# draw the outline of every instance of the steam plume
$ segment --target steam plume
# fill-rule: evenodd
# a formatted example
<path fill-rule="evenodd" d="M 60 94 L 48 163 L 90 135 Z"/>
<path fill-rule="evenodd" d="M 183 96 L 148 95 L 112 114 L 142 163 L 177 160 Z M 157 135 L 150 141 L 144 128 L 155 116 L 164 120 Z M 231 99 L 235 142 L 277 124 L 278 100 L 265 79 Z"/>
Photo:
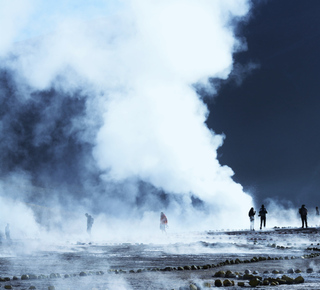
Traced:
<path fill-rule="evenodd" d="M 22 1 L 0 2 L 10 15 L 4 19 L 8 31 L 0 31 L 5 36 L 0 42 L 1 70 L 1 101 L 6 109 L 1 112 L 1 160 L 6 164 L 1 170 L 2 176 L 10 176 L 22 171 L 31 178 L 31 183 L 53 188 L 48 192 L 41 194 L 36 190 L 27 198 L 43 202 L 59 196 L 55 201 L 70 207 L 75 206 L 74 202 L 97 213 L 107 210 L 110 215 L 125 216 L 130 212 L 157 212 L 165 208 L 175 217 L 191 214 L 198 208 L 197 215 L 222 220 L 218 226 L 238 227 L 247 225 L 247 211 L 252 205 L 251 197 L 242 191 L 242 187 L 232 180 L 233 173 L 230 168 L 219 164 L 216 151 L 222 145 L 224 136 L 218 135 L 206 127 L 205 121 L 209 113 L 206 106 L 196 93 L 193 86 L 196 82 L 207 86 L 207 77 L 227 78 L 233 67 L 232 53 L 243 48 L 242 43 L 233 35 L 237 22 L 247 15 L 250 7 L 247 0 L 229 1 L 190 0 L 158 1 L 150 0 L 114 1 L 108 4 L 104 1 L 78 2 L 77 6 L 71 1 L 64 5 L 59 1 L 53 6 L 35 1 Z M 184 222 L 193 222 L 191 217 Z M 237 220 L 230 226 L 230 220 Z"/>

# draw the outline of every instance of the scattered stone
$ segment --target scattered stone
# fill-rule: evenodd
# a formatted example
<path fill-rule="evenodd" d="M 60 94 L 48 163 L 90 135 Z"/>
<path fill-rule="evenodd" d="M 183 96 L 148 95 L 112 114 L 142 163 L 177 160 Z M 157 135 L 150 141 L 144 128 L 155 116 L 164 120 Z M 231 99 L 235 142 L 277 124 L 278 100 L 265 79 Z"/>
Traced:
<path fill-rule="evenodd" d="M 304 278 L 301 276 L 299 276 L 295 278 L 294 281 L 296 283 L 304 283 Z"/>
<path fill-rule="evenodd" d="M 294 269 L 293 268 L 289 268 L 291 269 L 288 269 L 287 273 L 292 274 L 294 273 Z"/>
<path fill-rule="evenodd" d="M 221 270 L 221 271 L 216 272 L 214 276 L 215 277 L 225 277 L 226 272 L 225 274 L 225 272 Z"/>
<path fill-rule="evenodd" d="M 65 274 L 64 277 L 65 278 L 70 278 L 70 275 L 69 274 Z"/>
<path fill-rule="evenodd" d="M 233 283 L 228 279 L 227 279 L 223 281 L 223 286 L 227 287 L 230 286 L 231 286 L 235 283 Z"/>
<path fill-rule="evenodd" d="M 262 281 L 262 285 L 266 286 L 270 284 L 269 280 L 268 279 L 265 279 Z"/>
<path fill-rule="evenodd" d="M 55 290 L 55 287 L 53 286 L 48 286 L 48 290 Z"/>
<path fill-rule="evenodd" d="M 29 275 L 24 274 L 24 275 L 21 276 L 21 280 L 29 280 Z"/>
<path fill-rule="evenodd" d="M 4 289 L 12 289 L 14 288 L 10 285 L 6 285 L 5 284 Z"/>
<path fill-rule="evenodd" d="M 51 273 L 49 277 L 52 278 L 57 278 L 56 274 L 55 273 Z"/>
<path fill-rule="evenodd" d="M 35 286 L 31 286 L 27 289 L 36 289 L 36 287 Z"/>
<path fill-rule="evenodd" d="M 249 281 L 249 285 L 253 287 L 255 287 L 259 285 L 260 284 L 260 280 L 257 278 L 255 277 Z"/>
<path fill-rule="evenodd" d="M 11 280 L 10 277 L 4 277 L 3 279 L 6 281 L 10 281 Z"/>
<path fill-rule="evenodd" d="M 279 274 L 279 271 L 277 270 L 273 270 L 272 273 L 275 274 Z"/>
<path fill-rule="evenodd" d="M 251 270 L 247 269 L 245 270 L 245 274 L 249 275 L 252 274 Z"/>
<path fill-rule="evenodd" d="M 13 276 L 12 280 L 18 280 L 19 278 L 17 276 Z"/>
<path fill-rule="evenodd" d="M 198 287 L 196 285 L 192 284 L 190 284 L 190 288 L 189 286 L 190 290 L 198 290 Z"/>
<path fill-rule="evenodd" d="M 243 282 L 239 282 L 236 284 L 240 287 L 244 287 L 245 285 L 245 283 Z"/>
<path fill-rule="evenodd" d="M 303 272 L 299 269 L 296 269 L 295 272 L 296 273 L 300 273 Z"/>
<path fill-rule="evenodd" d="M 211 288 L 212 286 L 212 284 L 208 282 L 204 282 L 203 285 L 203 287 L 207 288 Z"/>
<path fill-rule="evenodd" d="M 313 268 L 309 268 L 305 271 L 308 273 L 313 273 Z"/>
<path fill-rule="evenodd" d="M 217 287 L 221 287 L 223 284 L 221 280 L 220 279 L 216 279 L 218 280 L 215 280 L 215 286 Z"/>
<path fill-rule="evenodd" d="M 82 271 L 83 272 L 80 272 L 79 276 L 87 276 L 87 273 Z M 51 276 L 51 275 L 50 274 L 50 276 Z"/>

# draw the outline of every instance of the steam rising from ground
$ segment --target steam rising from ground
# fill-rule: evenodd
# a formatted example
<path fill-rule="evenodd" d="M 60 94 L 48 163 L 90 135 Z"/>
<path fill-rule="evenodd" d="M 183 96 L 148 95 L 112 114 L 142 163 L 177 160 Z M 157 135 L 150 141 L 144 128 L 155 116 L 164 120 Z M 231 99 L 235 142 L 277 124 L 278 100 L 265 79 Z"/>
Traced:
<path fill-rule="evenodd" d="M 242 187 L 232 180 L 233 170 L 218 163 L 216 150 L 222 145 L 224 137 L 208 129 L 205 122 L 209 113 L 206 106 L 196 93 L 193 85 L 197 83 L 214 93 L 216 89 L 207 83 L 207 77 L 227 78 L 233 67 L 232 53 L 246 47 L 233 35 L 237 22 L 247 15 L 250 7 L 248 1 L 205 0 L 145 1 L 141 0 L 74 2 L 56 1 L 54 5 L 35 1 L 16 1 L 2 1 L 1 33 L 0 49 L 1 65 L 1 102 L 6 105 L 1 115 L 1 159 L 6 165 L 1 170 L 1 175 L 11 178 L 19 172 L 25 174 L 31 185 L 37 184 L 51 190 L 34 190 L 27 197 L 24 191 L 18 194 L 20 199 L 81 214 L 88 211 L 107 214 L 100 220 L 128 219 L 147 228 L 158 227 L 159 211 L 165 211 L 172 225 L 208 228 L 234 228 L 247 226 L 247 211 L 252 205 L 251 197 L 242 191 Z M 61 218 L 60 226 L 66 225 L 66 219 Z M 7 184 L 2 185 L 5 192 Z"/>

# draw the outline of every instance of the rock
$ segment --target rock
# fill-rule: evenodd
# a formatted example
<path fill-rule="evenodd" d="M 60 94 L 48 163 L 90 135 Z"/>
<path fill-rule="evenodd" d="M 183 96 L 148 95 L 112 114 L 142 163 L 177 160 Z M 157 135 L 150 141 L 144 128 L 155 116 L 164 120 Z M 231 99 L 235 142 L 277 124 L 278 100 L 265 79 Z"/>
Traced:
<path fill-rule="evenodd" d="M 29 275 L 24 274 L 24 275 L 21 276 L 21 280 L 29 280 Z"/>
<path fill-rule="evenodd" d="M 184 266 L 184 268 L 183 266 L 184 270 L 191 270 L 191 267 L 189 266 Z"/>
<path fill-rule="evenodd" d="M 12 280 L 18 280 L 18 277 L 17 276 L 13 276 Z"/>
<path fill-rule="evenodd" d="M 33 274 L 29 274 L 29 279 L 37 279 L 37 275 Z"/>
<path fill-rule="evenodd" d="M 4 289 L 12 289 L 14 288 L 10 285 L 6 285 L 5 284 Z"/>
<path fill-rule="evenodd" d="M 204 282 L 203 285 L 203 287 L 207 288 L 211 288 L 212 286 L 212 284 L 208 282 Z"/>
<path fill-rule="evenodd" d="M 299 283 L 304 283 L 304 278 L 301 276 L 299 276 L 295 278 L 294 281 L 294 282 L 298 284 Z"/>
<path fill-rule="evenodd" d="M 251 270 L 247 269 L 245 270 L 245 274 L 249 275 L 252 274 Z"/>
<path fill-rule="evenodd" d="M 293 284 L 294 283 L 294 279 L 285 275 L 284 275 L 280 278 L 286 281 L 286 284 Z"/>
<path fill-rule="evenodd" d="M 51 278 L 57 278 L 55 273 L 52 273 L 48 276 Z"/>
<path fill-rule="evenodd" d="M 80 272 L 79 276 L 87 276 L 87 273 L 82 271 L 83 272 Z M 51 276 L 51 275 L 50 274 L 50 276 Z"/>
<path fill-rule="evenodd" d="M 296 269 L 295 272 L 296 273 L 300 273 L 303 272 L 299 269 Z"/>
<path fill-rule="evenodd" d="M 53 286 L 48 286 L 48 290 L 55 290 L 55 287 Z"/>
<path fill-rule="evenodd" d="M 279 284 L 276 282 L 271 282 L 271 284 L 269 285 L 273 286 L 277 286 Z"/>
<path fill-rule="evenodd" d="M 253 287 L 255 287 L 259 285 L 260 284 L 260 280 L 255 277 L 256 278 L 254 278 L 249 281 L 249 285 Z"/>
<path fill-rule="evenodd" d="M 135 271 L 134 270 L 130 270 L 129 273 L 135 273 Z"/>
<path fill-rule="evenodd" d="M 10 277 L 4 277 L 3 279 L 6 281 L 10 281 L 11 280 Z"/>
<path fill-rule="evenodd" d="M 269 280 L 268 279 L 265 279 L 262 281 L 262 285 L 266 286 L 270 284 Z"/>
<path fill-rule="evenodd" d="M 198 267 L 194 265 L 192 265 L 191 268 L 191 270 L 198 270 Z"/>
<path fill-rule="evenodd" d="M 70 275 L 69 274 L 65 274 L 64 277 L 65 278 L 70 278 Z"/>
<path fill-rule="evenodd" d="M 239 282 L 236 284 L 240 287 L 244 287 L 245 285 L 245 283 L 243 282 Z"/>
<path fill-rule="evenodd" d="M 198 287 L 196 285 L 192 284 L 190 284 L 190 287 L 189 285 L 190 290 L 198 290 Z"/>
<path fill-rule="evenodd" d="M 218 280 L 215 280 L 215 286 L 217 287 L 221 287 L 223 284 L 221 280 L 220 279 L 216 279 Z"/>
<path fill-rule="evenodd" d="M 184 268 L 180 266 L 180 267 L 177 268 L 178 271 L 183 271 L 184 269 Z"/>
<path fill-rule="evenodd" d="M 286 280 L 279 278 L 277 280 L 280 285 L 285 284 L 286 284 Z"/>
<path fill-rule="evenodd" d="M 221 271 L 216 272 L 214 276 L 215 277 L 225 277 L 226 272 L 225 274 L 225 272 L 221 270 Z"/>
<path fill-rule="evenodd" d="M 27 289 L 36 289 L 36 287 L 35 286 L 31 286 Z"/>
<path fill-rule="evenodd" d="M 227 279 L 223 281 L 223 286 L 228 287 L 228 286 L 232 286 L 234 284 L 228 279 Z"/>
<path fill-rule="evenodd" d="M 253 274 L 257 275 L 258 273 L 259 275 L 259 272 L 255 270 L 254 272 L 253 270 Z"/>
<path fill-rule="evenodd" d="M 271 273 L 267 270 L 263 272 L 263 274 L 267 274 Z"/>
<path fill-rule="evenodd" d="M 294 269 L 293 268 L 289 268 L 291 269 L 288 269 L 287 273 L 292 274 L 294 273 Z"/>
<path fill-rule="evenodd" d="M 313 268 L 309 268 L 305 271 L 308 273 L 313 273 Z"/>
<path fill-rule="evenodd" d="M 273 270 L 272 273 L 275 274 L 279 274 L 279 271 L 277 270 Z"/>

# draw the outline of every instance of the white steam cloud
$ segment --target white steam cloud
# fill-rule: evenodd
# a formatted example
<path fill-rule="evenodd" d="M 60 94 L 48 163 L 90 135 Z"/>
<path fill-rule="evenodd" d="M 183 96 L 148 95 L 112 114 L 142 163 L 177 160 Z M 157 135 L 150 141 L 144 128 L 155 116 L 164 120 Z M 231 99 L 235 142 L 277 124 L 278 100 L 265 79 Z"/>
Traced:
<path fill-rule="evenodd" d="M 217 159 L 217 149 L 223 144 L 223 137 L 208 129 L 205 122 L 209 112 L 206 106 L 196 93 L 192 85 L 199 82 L 206 86 L 207 77 L 227 78 L 233 67 L 233 53 L 243 47 L 233 33 L 238 20 L 246 16 L 250 8 L 248 0 L 167 0 L 163 1 L 147 0 L 117 1 L 89 1 L 70 1 L 63 5 L 61 0 L 49 5 L 39 1 L 10 1 L 0 1 L 1 13 L 7 17 L 0 17 L 0 54 L 2 67 L 13 72 L 18 90 L 26 99 L 31 98 L 31 92 L 54 89 L 71 95 L 79 89 L 86 98 L 87 114 L 85 118 L 73 120 L 73 128 L 83 127 L 82 134 L 78 136 L 80 142 L 86 141 L 94 145 L 93 155 L 99 168 L 104 174 L 100 177 L 106 182 L 132 183 L 141 180 L 168 193 L 183 196 L 183 202 L 167 207 L 173 216 L 192 212 L 192 195 L 204 201 L 207 209 L 206 213 L 217 218 L 205 228 L 220 227 L 248 227 L 247 213 L 253 201 L 232 178 L 233 172 L 229 167 L 220 165 Z M 37 131 L 40 136 L 44 129 L 39 126 Z M 134 195 L 136 190 L 129 192 Z"/>

